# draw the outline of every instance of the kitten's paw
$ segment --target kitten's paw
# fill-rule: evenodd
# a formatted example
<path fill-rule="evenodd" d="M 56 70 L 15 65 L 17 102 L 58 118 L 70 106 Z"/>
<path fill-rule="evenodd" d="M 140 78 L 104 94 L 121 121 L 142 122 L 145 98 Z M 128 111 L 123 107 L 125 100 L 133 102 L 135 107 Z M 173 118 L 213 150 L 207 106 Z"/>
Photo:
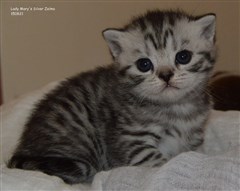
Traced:
<path fill-rule="evenodd" d="M 151 147 L 147 149 L 143 149 L 136 154 L 136 152 L 134 156 L 130 155 L 131 156 L 130 161 L 129 160 L 130 165 L 134 166 L 138 166 L 153 167 L 161 166 L 168 161 L 168 158 L 162 154 L 159 150 L 154 147 Z M 134 149 L 133 152 L 134 154 Z"/>
<path fill-rule="evenodd" d="M 11 160 L 9 161 L 8 166 L 10 168 L 16 168 L 28 170 L 39 170 L 45 173 L 50 175 L 54 175 L 60 177 L 64 182 L 68 184 L 87 183 L 91 182 L 93 178 L 96 173 L 97 172 L 95 168 L 86 161 L 81 160 L 81 161 L 58 157 L 47 157 L 49 156 L 44 157 L 22 156 L 13 156 Z"/>

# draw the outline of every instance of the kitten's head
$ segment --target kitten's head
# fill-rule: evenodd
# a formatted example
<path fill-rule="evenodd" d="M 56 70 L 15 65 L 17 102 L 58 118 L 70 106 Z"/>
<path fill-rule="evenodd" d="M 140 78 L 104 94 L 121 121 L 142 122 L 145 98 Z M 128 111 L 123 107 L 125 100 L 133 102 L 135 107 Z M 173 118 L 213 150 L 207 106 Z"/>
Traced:
<path fill-rule="evenodd" d="M 133 19 L 132 22 L 121 29 L 108 29 L 103 31 L 103 35 L 108 44 L 115 63 L 118 64 L 120 73 L 126 77 L 131 81 L 136 81 L 133 91 L 141 97 L 159 101 L 170 102 L 175 102 L 187 95 L 200 91 L 205 88 L 207 82 L 213 67 L 215 60 L 215 15 L 211 14 L 195 17 L 191 16 L 179 11 L 151 11 L 143 16 Z"/>

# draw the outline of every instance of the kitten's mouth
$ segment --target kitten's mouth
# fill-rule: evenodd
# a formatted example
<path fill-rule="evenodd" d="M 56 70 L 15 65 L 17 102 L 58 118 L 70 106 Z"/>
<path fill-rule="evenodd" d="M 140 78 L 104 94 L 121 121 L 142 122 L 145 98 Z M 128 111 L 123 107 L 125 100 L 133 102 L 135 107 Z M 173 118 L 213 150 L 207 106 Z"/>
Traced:
<path fill-rule="evenodd" d="M 173 84 L 170 84 L 166 83 L 163 89 L 162 90 L 162 91 L 176 89 L 174 90 L 178 90 L 181 89 L 177 87 L 172 85 Z"/>

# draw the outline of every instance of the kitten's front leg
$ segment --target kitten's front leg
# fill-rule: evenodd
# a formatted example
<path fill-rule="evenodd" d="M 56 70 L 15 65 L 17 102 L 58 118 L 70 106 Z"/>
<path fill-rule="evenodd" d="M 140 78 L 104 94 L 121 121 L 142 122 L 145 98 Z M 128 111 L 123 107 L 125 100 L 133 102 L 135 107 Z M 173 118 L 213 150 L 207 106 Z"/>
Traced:
<path fill-rule="evenodd" d="M 204 128 L 200 127 L 201 128 L 195 128 L 191 130 L 189 134 L 191 135 L 187 137 L 188 142 L 189 146 L 189 147 L 191 150 L 195 150 L 197 149 L 203 144 L 204 140 Z"/>
<path fill-rule="evenodd" d="M 128 151 L 128 160 L 129 165 L 134 166 L 138 166 L 155 167 L 160 166 L 164 164 L 168 159 L 168 157 L 164 156 L 157 148 L 151 145 L 144 145 L 133 148 L 129 153 Z"/>

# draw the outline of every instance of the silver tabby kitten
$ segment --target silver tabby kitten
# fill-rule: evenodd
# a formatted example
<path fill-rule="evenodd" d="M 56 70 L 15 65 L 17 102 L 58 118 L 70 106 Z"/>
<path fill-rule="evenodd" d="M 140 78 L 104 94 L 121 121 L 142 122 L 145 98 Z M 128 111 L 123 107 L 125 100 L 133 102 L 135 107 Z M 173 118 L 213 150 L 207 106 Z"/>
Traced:
<path fill-rule="evenodd" d="M 153 167 L 160 166 L 172 157 L 183 151 L 195 150 L 203 141 L 203 128 L 208 116 L 211 105 L 206 89 L 207 83 L 212 71 L 215 60 L 215 15 L 211 14 L 195 17 L 179 11 L 151 11 L 142 16 L 136 18 L 122 29 L 107 29 L 102 33 L 107 42 L 114 60 L 114 64 L 80 74 L 62 82 L 59 86 L 49 93 L 37 105 L 25 126 L 25 129 L 15 152 L 8 164 L 9 167 L 40 171 L 61 177 L 65 182 L 71 184 L 91 181 L 94 175 L 101 170 L 106 170 L 116 167 L 130 165 L 137 165 Z"/>

